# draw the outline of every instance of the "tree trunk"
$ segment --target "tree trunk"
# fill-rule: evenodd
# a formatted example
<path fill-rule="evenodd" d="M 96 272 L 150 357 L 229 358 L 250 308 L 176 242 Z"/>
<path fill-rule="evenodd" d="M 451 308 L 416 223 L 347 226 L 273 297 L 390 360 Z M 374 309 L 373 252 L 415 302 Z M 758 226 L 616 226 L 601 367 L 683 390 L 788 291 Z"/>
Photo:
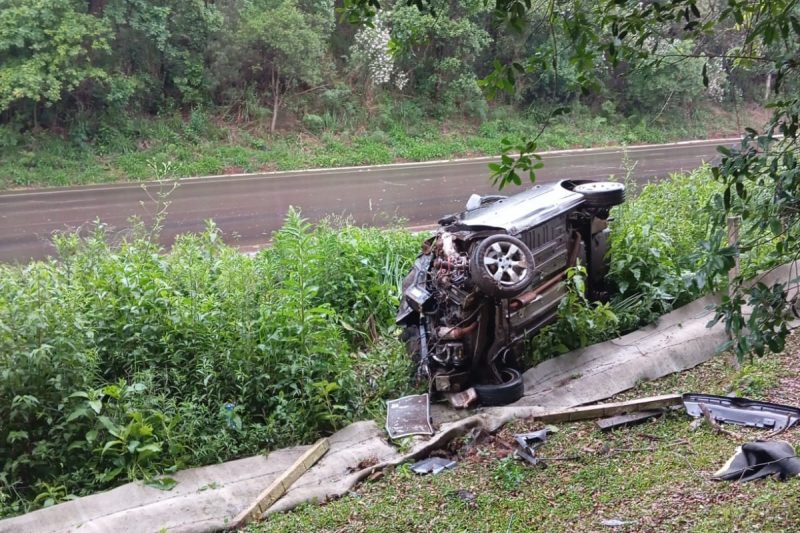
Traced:
<path fill-rule="evenodd" d="M 270 133 L 274 133 L 276 128 L 277 120 L 280 104 L 280 84 L 279 73 L 277 69 L 273 69 L 272 76 L 273 107 L 270 129 Z"/>
<path fill-rule="evenodd" d="M 91 14 L 96 16 L 102 14 L 105 8 L 106 0 L 88 0 L 88 12 Z"/>
<path fill-rule="evenodd" d="M 772 80 L 772 73 L 771 71 L 767 73 L 765 87 L 764 100 L 765 102 L 769 100 L 770 96 Z"/>

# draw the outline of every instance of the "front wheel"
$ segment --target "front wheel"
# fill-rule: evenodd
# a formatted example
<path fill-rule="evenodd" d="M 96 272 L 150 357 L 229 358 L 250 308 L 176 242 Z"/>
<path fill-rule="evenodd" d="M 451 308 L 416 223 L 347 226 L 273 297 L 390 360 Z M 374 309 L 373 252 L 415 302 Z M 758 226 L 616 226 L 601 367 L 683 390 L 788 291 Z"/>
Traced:
<path fill-rule="evenodd" d="M 510 298 L 520 294 L 530 285 L 534 278 L 534 258 L 529 248 L 521 241 L 515 237 L 503 234 L 497 234 L 480 241 L 475 247 L 472 253 L 470 263 L 470 273 L 475 284 L 486 294 L 492 297 Z"/>
<path fill-rule="evenodd" d="M 485 406 L 493 406 L 506 405 L 514 402 L 520 399 L 524 393 L 524 383 L 520 372 L 512 368 L 502 368 L 500 372 L 502 383 L 489 385 L 483 384 L 473 386 L 476 392 L 480 403 Z"/>

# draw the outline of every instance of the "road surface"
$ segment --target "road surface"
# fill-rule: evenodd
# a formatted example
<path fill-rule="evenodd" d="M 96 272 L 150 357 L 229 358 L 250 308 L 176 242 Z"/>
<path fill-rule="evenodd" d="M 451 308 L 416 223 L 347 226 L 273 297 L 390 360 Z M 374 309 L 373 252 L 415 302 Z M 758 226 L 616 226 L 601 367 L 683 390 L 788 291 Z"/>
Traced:
<path fill-rule="evenodd" d="M 227 242 L 251 249 L 269 241 L 271 233 L 280 227 L 289 206 L 299 207 L 306 218 L 317 220 L 329 214 L 352 216 L 357 224 L 385 225 L 402 218 L 409 227 L 428 227 L 445 214 L 461 211 L 468 196 L 475 192 L 483 194 L 492 192 L 487 165 L 493 158 L 473 159 L 246 175 L 185 178 L 169 196 L 168 212 L 162 233 L 162 242 L 168 246 L 179 233 L 203 231 L 205 220 L 213 219 L 221 229 Z M 96 219 L 118 230 L 128 227 L 129 217 L 138 216 L 149 222 L 158 208 L 155 199 L 159 190 L 168 190 L 170 185 L 126 183 L 107 185 L 0 192 L 0 261 L 20 263 L 54 254 L 49 238 L 56 231 L 86 230 Z M 634 175 L 641 181 L 683 170 L 690 170 L 716 157 L 715 146 L 734 143 L 733 139 L 628 147 L 627 156 L 635 166 Z M 584 179 L 606 179 L 609 175 L 624 176 L 623 151 L 620 147 L 542 153 L 545 167 L 538 172 L 537 181 L 548 182 L 565 178 Z M 510 194 L 522 188 L 512 186 L 503 191 Z"/>

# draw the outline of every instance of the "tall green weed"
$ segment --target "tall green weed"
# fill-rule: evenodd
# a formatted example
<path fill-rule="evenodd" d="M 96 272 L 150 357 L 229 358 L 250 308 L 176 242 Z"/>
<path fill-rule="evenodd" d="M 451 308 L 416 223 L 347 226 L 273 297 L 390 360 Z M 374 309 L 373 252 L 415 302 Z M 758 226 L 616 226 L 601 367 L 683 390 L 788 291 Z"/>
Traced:
<path fill-rule="evenodd" d="M 219 230 L 210 223 L 204 234 L 180 236 L 168 255 L 148 238 L 149 232 L 140 226 L 119 246 L 111 246 L 101 227 L 84 241 L 73 235 L 56 239 L 62 258 L 20 267 L 0 265 L 0 517 L 98 490 L 131 479 L 148 479 L 184 466 L 207 464 L 313 439 L 366 415 L 378 415 L 385 397 L 407 392 L 409 369 L 403 348 L 393 335 L 398 286 L 418 250 L 420 239 L 406 232 L 356 228 L 344 220 L 312 226 L 292 210 L 283 228 L 273 235 L 273 245 L 251 258 L 224 244 Z"/>
<path fill-rule="evenodd" d="M 698 267 L 698 251 L 701 242 L 708 238 L 710 217 L 707 207 L 712 198 L 720 189 L 719 185 L 712 177 L 708 167 L 702 167 L 690 174 L 671 174 L 670 178 L 647 184 L 639 190 L 629 188 L 628 201 L 612 210 L 612 215 L 609 257 L 609 278 L 616 287 L 616 297 L 613 303 L 619 312 L 623 330 L 630 330 L 698 297 L 702 292 L 693 281 Z"/>

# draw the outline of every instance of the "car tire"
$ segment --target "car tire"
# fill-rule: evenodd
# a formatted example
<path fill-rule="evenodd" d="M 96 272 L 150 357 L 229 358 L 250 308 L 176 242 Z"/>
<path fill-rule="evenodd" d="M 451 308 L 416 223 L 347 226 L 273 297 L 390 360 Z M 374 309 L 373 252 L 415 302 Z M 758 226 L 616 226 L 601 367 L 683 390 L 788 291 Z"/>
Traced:
<path fill-rule="evenodd" d="M 493 406 L 506 405 L 516 401 L 522 397 L 524 393 L 524 384 L 520 372 L 512 368 L 504 368 L 499 371 L 504 381 L 500 384 L 493 385 L 483 384 L 474 386 L 479 402 L 485 406 Z"/>
<path fill-rule="evenodd" d="M 535 267 L 533 255 L 528 247 L 520 240 L 513 236 L 502 234 L 497 234 L 480 241 L 473 249 L 470 262 L 470 272 L 473 282 L 486 294 L 492 297 L 511 298 L 523 292 L 531 283 L 535 276 Z"/>
<path fill-rule="evenodd" d="M 591 182 L 580 183 L 574 186 L 573 191 L 580 194 L 584 197 L 584 204 L 588 207 L 610 207 L 622 204 L 625 200 L 625 187 L 622 183 L 606 181 L 595 181 Z"/>

